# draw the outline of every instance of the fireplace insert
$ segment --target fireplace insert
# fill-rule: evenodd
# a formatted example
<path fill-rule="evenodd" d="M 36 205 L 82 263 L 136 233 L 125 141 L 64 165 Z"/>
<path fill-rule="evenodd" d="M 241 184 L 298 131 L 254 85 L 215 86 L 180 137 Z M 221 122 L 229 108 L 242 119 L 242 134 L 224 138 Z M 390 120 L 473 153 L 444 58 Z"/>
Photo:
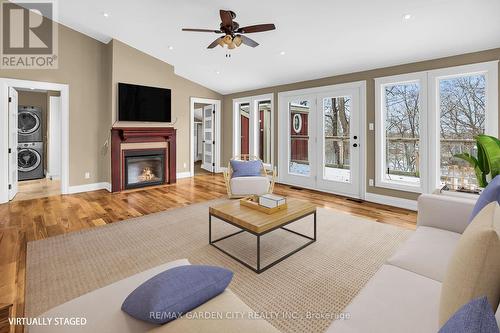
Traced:
<path fill-rule="evenodd" d="M 165 151 L 160 149 L 158 150 L 126 150 L 124 153 L 124 184 L 125 189 L 130 189 L 163 184 L 165 181 Z"/>

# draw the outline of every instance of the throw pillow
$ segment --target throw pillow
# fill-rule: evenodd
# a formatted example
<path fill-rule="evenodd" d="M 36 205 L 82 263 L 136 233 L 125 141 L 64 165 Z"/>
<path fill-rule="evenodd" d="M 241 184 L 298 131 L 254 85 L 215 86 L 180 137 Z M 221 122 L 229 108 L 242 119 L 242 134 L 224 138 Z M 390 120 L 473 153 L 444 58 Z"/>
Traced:
<path fill-rule="evenodd" d="M 177 318 L 202 304 L 223 292 L 232 279 L 233 273 L 227 269 L 213 266 L 195 265 L 186 265 L 169 269 L 153 277 L 135 289 L 125 300 L 122 305 L 122 310 L 134 318 L 156 324 L 164 324 Z"/>
<path fill-rule="evenodd" d="M 485 296 L 469 302 L 458 310 L 446 323 L 439 331 L 438 333 L 499 333 L 499 329 L 492 309 Z"/>
<path fill-rule="evenodd" d="M 261 171 L 263 167 L 262 161 L 258 160 L 249 161 L 231 160 L 230 163 L 233 171 L 232 178 L 240 177 L 259 176 L 261 175 Z"/>
<path fill-rule="evenodd" d="M 439 317 L 439 322 L 441 326 L 461 307 L 477 297 L 486 296 L 493 309 L 496 309 L 499 303 L 500 295 L 500 205 L 495 201 L 486 206 L 474 219 L 460 238 L 454 253 L 451 258 L 442 284 Z"/>
<path fill-rule="evenodd" d="M 500 174 L 491 181 L 483 191 L 479 197 L 474 207 L 471 215 L 469 219 L 470 223 L 473 219 L 485 206 L 494 201 L 498 202 L 500 205 Z"/>

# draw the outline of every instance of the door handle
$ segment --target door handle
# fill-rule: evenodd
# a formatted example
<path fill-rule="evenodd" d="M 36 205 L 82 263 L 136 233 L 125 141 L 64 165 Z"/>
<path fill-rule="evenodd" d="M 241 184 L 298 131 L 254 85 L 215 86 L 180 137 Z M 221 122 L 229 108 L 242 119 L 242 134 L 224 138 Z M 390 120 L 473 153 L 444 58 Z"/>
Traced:
<path fill-rule="evenodd" d="M 353 147 L 358 147 L 358 145 L 359 144 L 355 143 L 354 142 Z"/>

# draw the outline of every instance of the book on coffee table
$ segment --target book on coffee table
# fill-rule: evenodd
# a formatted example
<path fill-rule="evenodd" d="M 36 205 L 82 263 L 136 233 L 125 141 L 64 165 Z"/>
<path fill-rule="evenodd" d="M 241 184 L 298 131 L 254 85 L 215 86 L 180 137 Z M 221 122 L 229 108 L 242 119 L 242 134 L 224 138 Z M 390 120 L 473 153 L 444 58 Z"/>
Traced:
<path fill-rule="evenodd" d="M 283 197 L 277 195 L 271 194 L 265 194 L 260 196 L 259 197 L 259 205 L 269 208 L 273 208 L 277 207 L 286 203 L 286 199 Z"/>

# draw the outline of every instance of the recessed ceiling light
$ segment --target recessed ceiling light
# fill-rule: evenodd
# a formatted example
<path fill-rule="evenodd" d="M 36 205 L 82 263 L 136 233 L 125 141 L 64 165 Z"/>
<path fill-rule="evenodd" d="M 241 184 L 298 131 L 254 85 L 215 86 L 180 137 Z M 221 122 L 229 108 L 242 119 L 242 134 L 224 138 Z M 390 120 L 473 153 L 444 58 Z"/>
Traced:
<path fill-rule="evenodd" d="M 29 89 L 34 90 L 36 89 L 32 87 Z"/>
<path fill-rule="evenodd" d="M 217 71 L 214 73 L 219 74 L 220 74 L 220 71 Z"/>
<path fill-rule="evenodd" d="M 108 18 L 110 16 L 109 13 L 104 12 L 102 15 L 106 18 Z"/>
<path fill-rule="evenodd" d="M 281 56 L 282 54 L 282 56 L 286 54 L 286 52 L 285 51 L 281 51 L 280 54 Z"/>
<path fill-rule="evenodd" d="M 409 14 L 404 14 L 403 17 L 404 20 L 410 20 L 412 17 L 412 15 L 408 13 Z"/>
<path fill-rule="evenodd" d="M 172 46 L 168 46 L 169 51 L 170 50 L 173 50 L 175 48 Z"/>

